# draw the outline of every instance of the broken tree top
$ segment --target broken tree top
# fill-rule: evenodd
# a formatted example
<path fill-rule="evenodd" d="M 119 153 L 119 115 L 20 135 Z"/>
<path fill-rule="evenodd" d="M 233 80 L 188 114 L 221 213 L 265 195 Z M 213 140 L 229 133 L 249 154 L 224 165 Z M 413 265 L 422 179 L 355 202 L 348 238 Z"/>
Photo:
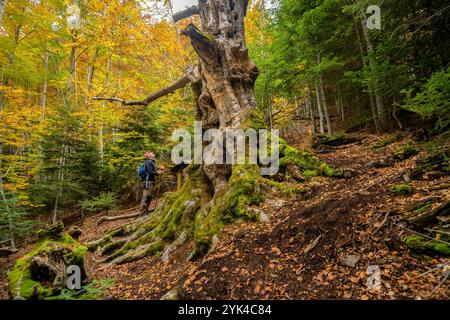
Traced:
<path fill-rule="evenodd" d="M 184 163 L 178 164 L 176 165 L 171 168 L 170 171 L 172 174 L 176 174 L 180 171 L 184 170 L 185 168 L 189 166 L 189 164 L 182 162 Z"/>
<path fill-rule="evenodd" d="M 199 4 L 186 8 L 186 9 L 176 13 L 173 16 L 174 21 L 177 22 L 183 19 L 196 15 L 200 14 L 202 9 L 206 8 L 209 6 L 207 5 L 212 6 L 215 1 L 202 0 L 198 0 Z M 243 7 L 244 10 L 244 14 L 246 13 L 248 5 L 248 0 L 235 0 L 237 1 L 230 0 L 229 5 L 230 9 L 234 10 L 235 3 L 239 3 L 242 9 Z M 224 2 L 225 3 L 227 1 L 218 1 L 220 2 Z"/>

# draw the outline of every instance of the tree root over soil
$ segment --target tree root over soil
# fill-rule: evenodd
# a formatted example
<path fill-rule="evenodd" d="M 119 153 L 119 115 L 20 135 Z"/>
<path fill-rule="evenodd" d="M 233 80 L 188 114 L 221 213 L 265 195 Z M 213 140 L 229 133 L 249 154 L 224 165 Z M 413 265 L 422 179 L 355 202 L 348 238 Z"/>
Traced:
<path fill-rule="evenodd" d="M 187 178 L 182 188 L 179 192 L 166 193 L 161 203 L 150 216 L 145 219 L 129 223 L 113 231 L 102 238 L 92 242 L 87 245 L 91 251 L 97 250 L 105 256 L 103 263 L 120 264 L 134 261 L 149 255 L 160 253 L 182 235 L 185 241 L 190 238 L 194 240 L 195 246 L 188 258 L 193 259 L 203 256 L 208 253 L 214 236 L 220 234 L 225 224 L 241 219 L 256 221 L 261 218 L 259 209 L 254 208 L 263 202 L 263 195 L 265 191 L 276 190 L 286 195 L 298 193 L 305 191 L 298 187 L 290 187 L 283 183 L 270 180 L 261 176 L 259 167 L 255 165 L 234 165 L 228 183 L 213 192 L 211 184 L 200 165 L 191 165 L 187 170 Z M 288 166 L 295 166 L 308 177 L 319 175 L 328 176 L 340 176 L 337 172 L 316 157 L 305 151 L 301 152 L 281 140 L 280 155 L 281 172 L 285 172 Z"/>

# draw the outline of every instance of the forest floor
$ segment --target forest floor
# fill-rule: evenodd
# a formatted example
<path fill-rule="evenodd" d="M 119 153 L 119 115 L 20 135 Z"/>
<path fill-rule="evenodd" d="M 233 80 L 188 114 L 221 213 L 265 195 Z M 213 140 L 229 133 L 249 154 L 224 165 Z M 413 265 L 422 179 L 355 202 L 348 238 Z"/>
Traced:
<path fill-rule="evenodd" d="M 163 263 L 160 256 L 152 256 L 124 265 L 97 265 L 92 278 L 115 278 L 115 284 L 108 289 L 108 299 L 161 299 L 167 292 L 177 290 L 179 298 L 186 299 L 427 299 L 450 299 L 450 279 L 438 287 L 442 276 L 441 269 L 421 275 L 443 263 L 447 263 L 448 259 L 413 255 L 403 244 L 404 237 L 412 233 L 403 227 L 404 213 L 411 204 L 431 196 L 447 201 L 450 197 L 448 188 L 435 188 L 449 183 L 448 177 L 410 182 L 415 192 L 408 196 L 391 196 L 388 192 L 389 187 L 403 182 L 404 174 L 412 171 L 418 158 L 424 155 L 424 151 L 409 159 L 395 162 L 386 168 L 372 168 L 369 163 L 391 156 L 395 149 L 411 142 L 410 135 L 375 152 L 372 147 L 377 141 L 388 136 L 365 135 L 362 141 L 343 146 L 330 148 L 329 152 L 317 154 L 320 158 L 335 167 L 349 169 L 353 176 L 346 179 L 314 178 L 312 182 L 302 184 L 308 191 L 293 198 L 271 194 L 260 207 L 268 217 L 265 222 L 240 221 L 226 226 L 213 252 L 200 261 L 186 261 L 187 256 L 193 243 L 186 243 L 175 250 L 169 263 Z M 99 216 L 93 216 L 84 220 L 81 226 L 84 231 L 80 241 L 93 240 L 127 221 L 113 221 L 97 226 L 96 222 Z M 367 284 L 370 275 L 367 271 L 370 265 L 381 271 L 381 288 L 369 290 Z M 6 298 L 6 278 L 4 272 L 0 277 L 0 298 Z"/>

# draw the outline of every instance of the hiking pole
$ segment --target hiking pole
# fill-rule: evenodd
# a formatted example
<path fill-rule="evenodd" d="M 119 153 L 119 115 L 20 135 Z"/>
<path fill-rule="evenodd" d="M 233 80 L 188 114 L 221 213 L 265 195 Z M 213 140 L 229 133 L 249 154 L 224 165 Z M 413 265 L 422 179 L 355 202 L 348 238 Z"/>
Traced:
<path fill-rule="evenodd" d="M 161 179 L 159 178 L 158 180 L 157 189 L 155 203 L 154 209 L 153 209 L 149 212 L 152 212 L 156 210 L 158 204 L 158 200 L 160 192 L 161 183 Z"/>
<path fill-rule="evenodd" d="M 159 179 L 157 189 L 156 198 L 155 205 L 155 209 L 153 210 L 156 210 L 158 204 L 158 200 L 160 192 L 161 183 L 161 179 Z"/>

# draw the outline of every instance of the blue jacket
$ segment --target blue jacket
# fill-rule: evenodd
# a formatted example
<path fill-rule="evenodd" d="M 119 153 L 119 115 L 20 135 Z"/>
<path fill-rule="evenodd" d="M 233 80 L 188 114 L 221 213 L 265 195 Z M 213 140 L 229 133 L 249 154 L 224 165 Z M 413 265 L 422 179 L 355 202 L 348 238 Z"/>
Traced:
<path fill-rule="evenodd" d="M 154 182 L 156 180 L 156 176 L 158 175 L 156 163 L 152 160 L 146 160 L 145 162 L 145 166 L 147 174 L 147 176 L 145 182 L 150 181 Z"/>

